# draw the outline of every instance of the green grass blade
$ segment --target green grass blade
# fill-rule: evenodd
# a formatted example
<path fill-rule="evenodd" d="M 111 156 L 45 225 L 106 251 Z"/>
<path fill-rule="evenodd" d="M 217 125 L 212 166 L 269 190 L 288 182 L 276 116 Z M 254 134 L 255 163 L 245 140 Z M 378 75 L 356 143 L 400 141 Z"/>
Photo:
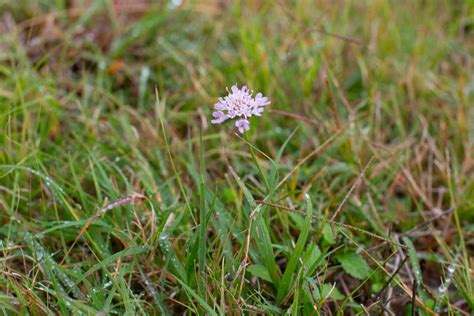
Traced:
<path fill-rule="evenodd" d="M 280 282 L 277 293 L 277 302 L 281 303 L 282 301 L 288 294 L 291 288 L 294 283 L 292 282 L 293 276 L 302 254 L 311 228 L 311 223 L 312 219 L 313 209 L 312 203 L 309 196 L 305 195 L 305 200 L 306 204 L 307 212 L 305 223 L 301 232 L 299 236 L 294 250 L 290 252 L 291 254 L 290 258 Z"/>

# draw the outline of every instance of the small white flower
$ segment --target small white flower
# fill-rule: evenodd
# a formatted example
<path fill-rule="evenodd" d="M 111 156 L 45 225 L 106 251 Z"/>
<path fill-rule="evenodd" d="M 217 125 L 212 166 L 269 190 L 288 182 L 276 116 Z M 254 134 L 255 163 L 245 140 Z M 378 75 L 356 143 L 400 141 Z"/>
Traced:
<path fill-rule="evenodd" d="M 237 121 L 236 121 L 235 125 L 238 129 L 241 134 L 243 134 L 244 131 L 249 130 L 249 121 L 245 119 L 241 119 Z"/>
<path fill-rule="evenodd" d="M 233 85 L 230 92 L 227 88 L 228 95 L 223 98 L 222 97 L 218 98 L 218 102 L 213 106 L 215 110 L 212 115 L 215 119 L 211 120 L 211 123 L 215 124 L 219 124 L 229 119 L 240 118 L 236 121 L 235 125 L 238 129 L 240 133 L 242 133 L 250 129 L 248 118 L 254 115 L 260 117 L 264 110 L 263 107 L 271 103 L 268 98 L 263 96 L 262 93 L 257 93 L 254 99 L 253 95 L 253 91 L 248 90 L 247 86 L 243 85 L 240 90 L 237 85 Z"/>

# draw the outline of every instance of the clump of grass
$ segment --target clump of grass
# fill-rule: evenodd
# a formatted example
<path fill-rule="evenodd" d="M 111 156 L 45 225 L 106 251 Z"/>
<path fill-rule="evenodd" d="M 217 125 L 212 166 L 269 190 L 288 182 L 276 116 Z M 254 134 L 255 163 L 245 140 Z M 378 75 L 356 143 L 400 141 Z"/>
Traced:
<path fill-rule="evenodd" d="M 0 3 L 0 125 L 3 130 L 0 139 L 0 306 L 6 314 L 231 314 L 315 314 L 442 313 L 469 315 L 474 308 L 472 274 L 474 187 L 472 111 L 472 5 L 468 2 L 401 2 L 394 6 L 386 0 L 371 3 L 322 1 L 314 4 L 304 0 L 291 2 L 254 1 L 247 3 L 188 3 L 179 7 L 111 1 L 70 2 L 57 1 Z M 211 126 L 212 104 L 233 83 L 246 84 L 270 97 L 272 104 L 241 138 L 230 125 Z"/>

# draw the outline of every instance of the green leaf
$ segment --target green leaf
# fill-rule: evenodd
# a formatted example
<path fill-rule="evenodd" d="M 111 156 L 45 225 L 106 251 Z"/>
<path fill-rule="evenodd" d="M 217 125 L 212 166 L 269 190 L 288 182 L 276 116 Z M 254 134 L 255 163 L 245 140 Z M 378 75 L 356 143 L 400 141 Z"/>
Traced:
<path fill-rule="evenodd" d="M 329 297 L 333 298 L 335 300 L 341 300 L 345 298 L 345 296 L 337 289 L 335 285 L 333 285 L 326 283 L 322 284 L 322 286 L 318 286 L 314 279 L 310 278 L 308 278 L 308 283 L 311 285 L 312 291 L 311 291 L 313 298 L 317 300 L 326 299 Z"/>
<path fill-rule="evenodd" d="M 305 219 L 302 215 L 290 212 L 288 215 L 295 223 L 296 228 L 301 231 L 303 228 L 305 224 Z"/>
<path fill-rule="evenodd" d="M 368 276 L 370 272 L 370 268 L 365 261 L 359 254 L 355 253 L 347 253 L 341 254 L 336 256 L 336 260 L 340 263 L 343 269 L 350 275 L 355 278 L 360 279 L 364 279 Z"/>
<path fill-rule="evenodd" d="M 321 305 L 329 299 L 338 300 L 342 300 L 346 297 L 338 289 L 335 284 L 331 284 L 327 283 L 319 284 L 316 282 L 314 278 L 305 278 L 304 290 L 307 297 L 311 299 L 312 305 L 316 304 L 317 305 Z"/>
<path fill-rule="evenodd" d="M 302 255 L 302 259 L 305 267 L 306 267 L 305 275 L 310 275 L 317 266 L 317 262 L 320 258 L 322 254 L 319 248 L 316 244 L 311 244 Z"/>
<path fill-rule="evenodd" d="M 258 264 L 253 265 L 249 266 L 247 270 L 253 275 L 259 278 L 269 282 L 272 282 L 270 275 L 268 271 L 265 266 Z"/>
<path fill-rule="evenodd" d="M 322 298 L 330 297 L 336 300 L 341 300 L 345 298 L 345 296 L 334 286 L 336 285 L 327 284 L 323 284 L 321 291 L 321 294 Z"/>
<path fill-rule="evenodd" d="M 415 246 L 414 245 L 411 240 L 407 237 L 403 237 L 403 240 L 405 244 L 408 248 L 408 252 L 410 263 L 412 267 L 414 274 L 415 278 L 419 284 L 423 285 L 423 276 L 421 268 Z M 426 299 L 426 295 L 422 287 L 421 286 L 418 290 L 418 295 L 423 301 Z"/>
<path fill-rule="evenodd" d="M 298 271 L 297 268 L 301 269 L 301 266 L 298 265 L 300 256 L 302 255 L 309 233 L 311 226 L 311 222 L 312 218 L 313 210 L 312 204 L 309 196 L 305 195 L 305 198 L 307 206 L 307 213 L 306 217 L 305 224 L 299 236 L 295 247 L 291 254 L 289 261 L 281 280 L 277 293 L 277 302 L 281 302 L 289 292 L 294 283 L 292 281 L 293 276 L 293 272 Z"/>
<path fill-rule="evenodd" d="M 323 227 L 323 237 L 327 244 L 331 245 L 335 243 L 336 241 L 330 225 L 326 223 Z"/>
<path fill-rule="evenodd" d="M 260 251 L 262 260 L 270 274 L 272 281 L 275 286 L 278 284 L 279 280 L 275 258 L 273 251 L 270 235 L 270 230 L 261 215 L 266 207 L 267 206 L 262 207 L 256 203 L 252 195 L 246 186 L 240 178 L 235 174 L 235 179 L 242 191 L 253 212 L 256 214 L 255 219 L 254 225 L 252 225 L 255 240 L 257 247 Z"/>

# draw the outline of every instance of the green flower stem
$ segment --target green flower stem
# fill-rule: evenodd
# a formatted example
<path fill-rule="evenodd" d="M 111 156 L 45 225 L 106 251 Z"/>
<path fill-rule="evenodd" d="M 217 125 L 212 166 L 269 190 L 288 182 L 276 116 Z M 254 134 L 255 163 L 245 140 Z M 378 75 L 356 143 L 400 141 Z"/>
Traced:
<path fill-rule="evenodd" d="M 254 150 L 254 147 L 250 142 L 249 138 L 248 133 L 244 133 L 244 135 L 243 136 L 246 143 L 247 144 L 251 155 L 264 182 L 268 193 L 269 191 L 270 193 L 270 186 L 267 178 L 261 167 L 261 166 L 257 157 Z"/>

